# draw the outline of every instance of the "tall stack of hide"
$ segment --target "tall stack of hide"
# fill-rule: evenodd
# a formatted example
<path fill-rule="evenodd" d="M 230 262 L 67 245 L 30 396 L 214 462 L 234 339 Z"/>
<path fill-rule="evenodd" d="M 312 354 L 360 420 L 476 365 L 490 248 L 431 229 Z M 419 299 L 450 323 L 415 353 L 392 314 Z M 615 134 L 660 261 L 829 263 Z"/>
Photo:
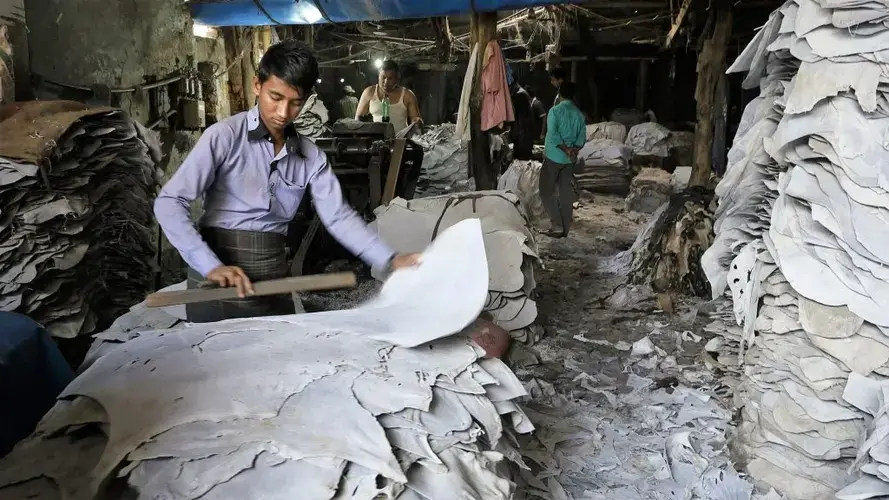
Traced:
<path fill-rule="evenodd" d="M 744 410 L 739 440 L 752 476 L 775 486 L 792 499 L 868 499 L 889 495 L 889 323 L 889 184 L 886 133 L 889 128 L 889 71 L 882 62 L 889 56 L 889 7 L 883 3 L 848 0 L 793 0 L 775 12 L 731 68 L 747 72 L 745 87 L 761 87 L 761 96 L 748 105 L 730 154 L 728 170 L 718 189 L 717 238 L 703 259 L 715 296 L 726 293 L 732 303 L 719 314 L 743 326 L 726 331 L 719 347 L 729 360 L 737 356 L 745 363 L 743 380 L 735 397 Z"/>
<path fill-rule="evenodd" d="M 88 108 L 76 102 L 29 102 L 8 109 L 9 114 L 0 120 L 0 310 L 23 312 L 45 326 L 53 335 L 68 338 L 93 332 L 97 324 L 107 324 L 139 300 L 154 286 L 156 234 L 151 207 L 161 175 L 156 167 L 162 156 L 155 136 L 118 109 Z"/>

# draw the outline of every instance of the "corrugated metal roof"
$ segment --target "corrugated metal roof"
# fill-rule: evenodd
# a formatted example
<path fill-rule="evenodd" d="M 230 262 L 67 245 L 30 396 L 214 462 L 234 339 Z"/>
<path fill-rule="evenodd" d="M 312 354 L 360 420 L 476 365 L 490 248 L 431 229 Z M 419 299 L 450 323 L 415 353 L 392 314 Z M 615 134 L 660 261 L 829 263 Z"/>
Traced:
<path fill-rule="evenodd" d="M 337 23 L 407 19 L 419 19 L 437 16 L 464 14 L 474 11 L 487 12 L 520 9 L 528 7 L 572 2 L 555 2 L 551 0 L 258 0 L 191 0 L 192 16 L 196 22 L 213 26 L 250 26 L 284 24 L 313 24 L 331 22 Z"/>

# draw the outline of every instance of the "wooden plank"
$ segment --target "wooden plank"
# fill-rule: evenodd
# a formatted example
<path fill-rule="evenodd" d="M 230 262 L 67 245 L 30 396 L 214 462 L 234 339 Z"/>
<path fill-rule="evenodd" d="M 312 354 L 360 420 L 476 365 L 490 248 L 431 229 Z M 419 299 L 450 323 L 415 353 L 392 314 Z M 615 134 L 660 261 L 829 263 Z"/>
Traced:
<path fill-rule="evenodd" d="M 691 4 L 691 0 L 683 0 L 680 9 L 674 22 L 666 38 L 664 48 L 669 49 L 675 36 L 677 35 L 688 12 Z"/>
<path fill-rule="evenodd" d="M 392 153 L 385 186 L 382 196 L 382 204 L 387 204 L 394 199 L 403 158 L 406 145 L 406 139 L 402 138 L 398 138 L 394 140 Z"/>
<path fill-rule="evenodd" d="M 369 199 L 371 211 L 372 210 L 379 206 L 382 198 L 382 190 L 381 186 L 382 182 L 381 177 L 381 155 L 375 155 L 371 157 L 368 167 Z"/>
<path fill-rule="evenodd" d="M 285 294 L 293 292 L 303 292 L 331 290 L 354 287 L 358 283 L 355 274 L 351 272 L 342 272 L 295 277 L 257 282 L 253 284 L 255 292 L 251 297 Z M 146 298 L 146 307 L 162 307 L 219 300 L 238 299 L 237 289 L 233 287 L 225 288 L 191 289 L 178 291 L 162 292 L 153 293 Z"/>

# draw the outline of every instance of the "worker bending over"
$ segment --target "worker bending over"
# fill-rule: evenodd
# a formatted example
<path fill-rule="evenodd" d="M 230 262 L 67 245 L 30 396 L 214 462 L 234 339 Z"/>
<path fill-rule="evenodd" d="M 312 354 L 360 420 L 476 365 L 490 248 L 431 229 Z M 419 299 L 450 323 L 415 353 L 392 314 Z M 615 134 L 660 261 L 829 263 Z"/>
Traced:
<path fill-rule="evenodd" d="M 539 186 L 541 199 L 552 221 L 552 228 L 549 235 L 555 237 L 567 237 L 573 214 L 574 188 L 574 165 L 580 150 L 586 142 L 586 129 L 584 115 L 574 103 L 575 93 L 574 82 L 564 81 L 559 86 L 559 102 L 547 114 L 547 128 L 545 140 L 545 158 L 539 178 Z"/>
<path fill-rule="evenodd" d="M 399 85 L 399 67 L 394 61 L 386 60 L 380 68 L 378 84 L 366 88 L 360 98 L 355 118 L 360 119 L 368 114 L 372 114 L 374 122 L 391 122 L 396 132 L 397 132 L 414 123 L 422 123 L 416 96 L 412 91 Z"/>
<path fill-rule="evenodd" d="M 311 51 L 299 42 L 287 40 L 270 47 L 261 60 L 253 82 L 258 105 L 209 127 L 169 182 L 164 186 L 155 203 L 155 214 L 166 236 L 189 266 L 188 288 L 196 288 L 204 278 L 224 287 L 237 287 L 241 299 L 186 305 L 188 321 L 207 322 L 233 318 L 294 313 L 294 306 L 289 296 L 253 297 L 252 281 L 284 278 L 290 273 L 285 250 L 287 229 L 308 189 L 320 219 L 332 235 L 345 247 L 368 264 L 381 269 L 394 269 L 416 265 L 416 254 L 400 255 L 395 253 L 344 200 L 340 185 L 324 154 L 309 140 L 299 135 L 293 124 L 319 75 L 318 64 Z M 190 203 L 203 197 L 203 214 L 196 228 L 190 217 Z"/>

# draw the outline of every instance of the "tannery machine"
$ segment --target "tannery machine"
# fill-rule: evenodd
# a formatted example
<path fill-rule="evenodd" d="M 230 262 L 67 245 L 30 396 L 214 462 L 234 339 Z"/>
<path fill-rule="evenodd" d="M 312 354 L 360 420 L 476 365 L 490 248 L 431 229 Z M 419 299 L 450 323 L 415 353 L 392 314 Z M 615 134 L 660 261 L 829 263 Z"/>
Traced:
<path fill-rule="evenodd" d="M 407 139 L 395 137 L 394 127 L 389 123 L 362 122 L 344 119 L 333 126 L 331 137 L 316 139 L 315 144 L 327 154 L 328 160 L 342 186 L 345 197 L 353 208 L 367 220 L 372 220 L 374 209 L 398 197 L 412 199 L 421 169 L 423 148 Z M 324 229 L 307 196 L 296 219 L 290 229 L 290 247 L 295 249 L 291 271 L 294 276 L 310 272 L 320 272 L 329 261 L 349 255 Z"/>

